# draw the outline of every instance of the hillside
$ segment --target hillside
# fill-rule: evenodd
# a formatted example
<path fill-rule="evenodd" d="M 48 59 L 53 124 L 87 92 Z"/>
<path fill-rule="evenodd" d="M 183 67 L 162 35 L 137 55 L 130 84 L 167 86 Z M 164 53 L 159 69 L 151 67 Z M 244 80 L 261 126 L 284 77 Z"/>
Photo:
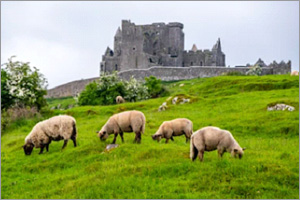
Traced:
<path fill-rule="evenodd" d="M 237 198 L 299 198 L 299 77 L 286 75 L 271 75 L 262 77 L 239 76 L 224 76 L 209 78 L 202 78 L 177 82 L 165 82 L 172 96 L 187 96 L 191 99 L 191 103 L 180 105 L 170 105 L 166 111 L 158 112 L 158 108 L 169 96 L 135 103 L 107 106 L 88 106 L 76 107 L 66 110 L 52 110 L 49 116 L 65 113 L 73 116 L 77 119 L 78 139 L 78 147 L 74 148 L 71 140 L 65 150 L 60 151 L 64 141 L 52 142 L 49 147 L 50 151 L 38 156 L 39 150 L 35 148 L 31 156 L 25 156 L 22 147 L 26 136 L 39 119 L 22 120 L 16 123 L 1 135 L 1 198 L 66 198 L 95 198 L 120 198 L 145 199 L 162 198 L 166 199 Z M 160 143 L 153 141 L 150 136 L 154 134 L 163 121 L 179 117 L 186 117 L 193 121 L 195 131 L 204 126 L 213 125 L 230 131 L 242 147 L 247 147 L 244 156 L 241 160 L 231 158 L 229 154 L 225 153 L 222 159 L 218 159 L 217 152 L 204 152 L 204 162 L 200 163 L 198 159 L 193 163 L 189 158 L 189 144 L 185 143 L 185 136 L 174 137 L 174 141 L 165 144 L 163 139 Z M 125 133 L 123 145 L 119 136 L 116 143 L 121 146 L 107 153 L 103 152 L 106 145 L 112 142 L 113 136 L 109 137 L 105 142 L 100 141 L 96 133 L 112 114 L 131 109 L 143 111 L 147 119 L 146 130 L 142 137 L 142 144 L 133 144 L 134 133 Z M 267 106 L 277 103 L 285 103 L 293 106 L 297 109 L 293 112 L 285 111 L 267 111 Z M 73 102 L 69 99 L 62 99 L 60 103 L 65 106 L 66 101 Z M 53 106 L 61 100 L 52 100 Z M 183 82 L 184 86 L 179 87 Z"/>

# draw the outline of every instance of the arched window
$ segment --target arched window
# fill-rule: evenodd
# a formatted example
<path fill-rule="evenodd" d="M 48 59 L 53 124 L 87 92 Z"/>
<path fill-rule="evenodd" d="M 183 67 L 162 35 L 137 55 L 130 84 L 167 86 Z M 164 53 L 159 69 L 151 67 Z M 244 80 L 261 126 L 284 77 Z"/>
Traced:
<path fill-rule="evenodd" d="M 201 60 L 200 62 L 200 66 L 203 66 L 203 62 Z"/>
<path fill-rule="evenodd" d="M 191 66 L 193 66 L 193 62 L 191 62 Z"/>
<path fill-rule="evenodd" d="M 118 69 L 118 65 L 116 63 L 115 68 L 116 72 Z"/>

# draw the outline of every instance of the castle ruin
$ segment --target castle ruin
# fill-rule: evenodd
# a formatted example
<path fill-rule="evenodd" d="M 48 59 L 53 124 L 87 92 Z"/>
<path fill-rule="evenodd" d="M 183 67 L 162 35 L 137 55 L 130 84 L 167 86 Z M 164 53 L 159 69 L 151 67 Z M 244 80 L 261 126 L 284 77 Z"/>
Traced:
<path fill-rule="evenodd" d="M 132 76 L 137 79 L 144 80 L 145 77 L 154 76 L 164 81 L 168 81 L 189 79 L 218 76 L 224 74 L 237 72 L 245 75 L 252 66 L 257 65 L 261 67 L 261 75 L 276 74 L 287 74 L 291 72 L 291 61 L 286 62 L 282 61 L 278 64 L 275 60 L 267 66 L 260 58 L 255 64 L 242 66 L 229 67 L 225 67 L 225 55 L 222 51 L 220 38 L 216 43 L 211 50 L 198 50 L 195 44 L 190 51 L 184 51 L 184 41 L 183 24 L 177 22 L 165 24 L 166 23 L 155 23 L 148 25 L 137 25 L 126 20 L 122 20 L 122 28 L 118 28 L 114 38 L 114 49 L 107 48 L 100 64 L 100 74 L 118 71 L 118 76 L 122 79 L 128 80 Z M 98 79 L 99 77 L 87 79 L 78 80 L 58 86 L 52 89 L 48 90 L 47 98 L 53 98 L 71 96 L 76 95 L 82 91 L 87 84 Z"/>
<path fill-rule="evenodd" d="M 191 51 L 184 51 L 184 41 L 183 24 L 176 22 L 166 24 L 164 23 L 155 23 L 148 25 L 137 25 L 126 20 L 122 20 L 122 29 L 118 28 L 114 38 L 114 50 L 107 47 L 105 54 L 102 57 L 102 61 L 100 64 L 100 73 L 105 72 L 122 71 L 134 69 L 147 69 L 154 66 L 190 67 L 191 66 L 218 66 L 225 67 L 225 54 L 222 52 L 220 38 L 213 47 L 212 50 L 198 50 L 194 44 Z"/>

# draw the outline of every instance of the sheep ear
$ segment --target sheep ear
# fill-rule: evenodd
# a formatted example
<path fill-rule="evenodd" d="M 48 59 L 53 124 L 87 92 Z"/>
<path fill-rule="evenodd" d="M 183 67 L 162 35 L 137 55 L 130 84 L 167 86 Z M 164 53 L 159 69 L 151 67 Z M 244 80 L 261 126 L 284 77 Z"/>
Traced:
<path fill-rule="evenodd" d="M 98 133 L 98 131 L 95 132 Z"/>
<path fill-rule="evenodd" d="M 247 149 L 245 146 L 242 150 L 243 150 L 243 151 Z"/>
<path fill-rule="evenodd" d="M 237 153 L 238 151 L 238 149 L 234 149 L 234 152 Z"/>

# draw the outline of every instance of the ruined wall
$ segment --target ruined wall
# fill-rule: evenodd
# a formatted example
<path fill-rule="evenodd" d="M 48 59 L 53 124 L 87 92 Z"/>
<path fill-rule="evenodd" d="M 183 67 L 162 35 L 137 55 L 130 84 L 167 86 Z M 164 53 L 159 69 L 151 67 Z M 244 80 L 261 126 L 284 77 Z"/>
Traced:
<path fill-rule="evenodd" d="M 64 84 L 48 90 L 47 93 L 46 98 L 57 98 L 62 97 L 75 96 L 77 93 L 82 91 L 83 89 L 84 91 L 85 86 L 91 82 L 96 80 L 100 78 L 98 77 L 94 77 L 96 78 L 84 79 L 75 81 Z"/>
<path fill-rule="evenodd" d="M 177 80 L 181 80 L 197 78 L 210 77 L 222 75 L 224 73 L 232 72 L 237 71 L 243 74 L 247 74 L 246 73 L 249 69 L 248 67 L 244 67 L 238 68 L 240 67 L 230 68 L 222 67 L 200 66 L 194 66 L 192 67 L 153 67 L 146 69 L 140 69 L 123 71 L 118 73 L 119 76 L 123 79 L 127 80 L 132 76 L 137 79 L 143 79 L 148 76 L 152 75 L 162 80 L 166 81 Z M 273 69 L 271 68 L 262 68 L 262 75 L 274 74 L 273 73 Z"/>
<path fill-rule="evenodd" d="M 233 72 L 239 72 L 245 74 L 251 67 L 236 67 L 232 68 L 226 67 L 199 66 L 185 67 L 167 67 L 155 66 L 150 68 L 144 69 L 134 69 L 118 72 L 119 77 L 125 80 L 129 80 L 131 76 L 137 79 L 144 80 L 145 77 L 154 76 L 164 81 L 181 80 L 197 78 L 210 77 L 218 76 L 224 73 Z M 87 84 L 93 81 L 98 79 L 100 77 L 95 77 L 95 78 L 79 80 L 80 81 L 75 81 L 62 85 L 61 85 L 49 90 L 46 98 L 55 98 L 62 97 L 73 96 L 84 89 Z M 266 67 L 262 67 L 262 75 L 277 74 L 289 74 L 291 71 L 291 67 L 290 62 L 286 63 L 282 62 L 280 64 L 274 63 L 274 65 Z"/>

